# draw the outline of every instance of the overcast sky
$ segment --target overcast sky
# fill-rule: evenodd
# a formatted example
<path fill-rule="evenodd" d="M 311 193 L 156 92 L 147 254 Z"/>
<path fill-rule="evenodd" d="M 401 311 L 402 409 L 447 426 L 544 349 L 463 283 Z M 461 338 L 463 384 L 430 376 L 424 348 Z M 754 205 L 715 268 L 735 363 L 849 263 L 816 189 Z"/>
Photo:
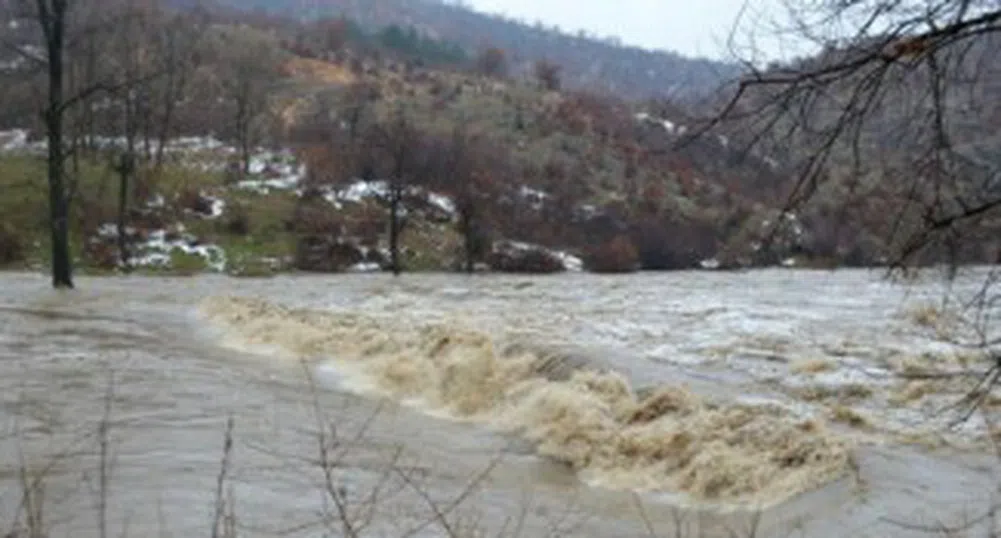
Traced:
<path fill-rule="evenodd" d="M 724 56 L 727 37 L 745 4 L 745 0 L 465 0 L 467 4 L 480 11 L 505 14 L 533 23 L 539 19 L 548 25 L 559 25 L 563 30 L 573 32 L 581 28 L 600 36 L 618 36 L 627 44 L 650 48 L 671 50 L 685 55 L 719 58 Z M 745 12 L 742 27 L 762 28 L 760 23 L 767 18 L 774 19 L 779 13 L 777 0 L 748 0 L 749 12 Z M 772 39 L 765 47 L 769 56 L 783 55 L 788 51 Z M 742 32 L 742 43 L 746 41 L 746 32 Z"/>

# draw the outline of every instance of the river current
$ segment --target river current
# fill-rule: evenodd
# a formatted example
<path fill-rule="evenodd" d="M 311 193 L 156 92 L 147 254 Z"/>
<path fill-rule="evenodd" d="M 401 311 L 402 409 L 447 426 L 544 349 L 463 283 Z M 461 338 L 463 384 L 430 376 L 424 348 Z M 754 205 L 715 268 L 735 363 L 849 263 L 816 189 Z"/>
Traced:
<path fill-rule="evenodd" d="M 214 536 L 308 536 L 588 536 L 934 536 L 944 525 L 983 535 L 998 485 L 989 425 L 1001 402 L 990 395 L 965 422 L 956 404 L 975 386 L 982 359 L 954 341 L 964 328 L 939 303 L 947 294 L 972 295 L 984 280 L 974 273 L 947 288 L 937 275 L 904 285 L 887 281 L 880 272 L 770 270 L 739 273 L 687 272 L 619 276 L 379 275 L 281 276 L 269 279 L 116 277 L 78 279 L 78 291 L 53 292 L 42 274 L 0 273 L 0 419 L 0 531 L 42 527 L 48 536 Z"/>

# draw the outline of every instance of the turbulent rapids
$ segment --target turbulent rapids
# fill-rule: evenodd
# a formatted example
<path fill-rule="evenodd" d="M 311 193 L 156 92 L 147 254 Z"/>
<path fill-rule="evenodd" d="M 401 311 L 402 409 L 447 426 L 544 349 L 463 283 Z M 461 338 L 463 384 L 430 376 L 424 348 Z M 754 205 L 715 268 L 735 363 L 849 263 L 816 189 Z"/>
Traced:
<path fill-rule="evenodd" d="M 335 367 L 348 385 L 439 415 L 474 422 L 531 441 L 539 455 L 567 463 L 587 483 L 611 488 L 677 493 L 696 501 L 764 505 L 770 505 L 843 476 L 851 466 L 851 445 L 814 420 L 805 420 L 780 407 L 711 401 L 677 385 L 637 390 L 626 376 L 586 360 L 455 324 L 409 322 L 402 316 L 390 320 L 351 313 L 288 308 L 261 300 L 230 297 L 210 297 L 201 303 L 201 313 L 220 328 L 228 345 L 261 349 L 289 358 Z"/>

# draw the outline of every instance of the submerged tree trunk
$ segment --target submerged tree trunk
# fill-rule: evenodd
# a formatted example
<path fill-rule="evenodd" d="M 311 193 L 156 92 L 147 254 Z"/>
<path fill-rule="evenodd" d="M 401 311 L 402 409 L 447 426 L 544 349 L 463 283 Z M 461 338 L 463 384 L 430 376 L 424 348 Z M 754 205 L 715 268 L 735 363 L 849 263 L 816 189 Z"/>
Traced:
<path fill-rule="evenodd" d="M 399 276 L 401 272 L 399 260 L 399 234 L 400 230 L 399 219 L 399 209 L 401 197 L 395 190 L 391 195 L 390 210 L 389 249 L 390 247 L 391 266 L 394 276 Z"/>
<path fill-rule="evenodd" d="M 45 118 L 47 132 L 48 152 L 47 174 L 49 193 L 52 269 L 52 283 L 55 288 L 73 288 L 72 271 L 69 243 L 69 206 L 65 180 L 63 141 L 63 121 L 65 112 L 63 79 L 64 75 L 63 55 L 67 6 L 66 0 L 52 0 L 51 4 L 38 0 L 38 21 L 46 38 L 48 62 L 48 102 Z"/>
<path fill-rule="evenodd" d="M 464 259 L 464 269 L 469 274 L 473 274 L 475 267 L 474 261 L 475 253 L 475 241 L 472 214 L 466 210 L 460 210 L 459 219 L 460 232 L 463 237 Z"/>

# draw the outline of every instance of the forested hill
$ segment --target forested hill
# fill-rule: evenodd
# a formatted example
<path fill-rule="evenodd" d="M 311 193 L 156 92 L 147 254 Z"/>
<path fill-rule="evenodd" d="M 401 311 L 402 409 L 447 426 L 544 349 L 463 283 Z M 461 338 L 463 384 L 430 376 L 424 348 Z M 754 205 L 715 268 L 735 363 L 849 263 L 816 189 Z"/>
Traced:
<path fill-rule="evenodd" d="M 491 46 L 506 51 L 512 74 L 529 72 L 536 61 L 543 59 L 561 66 L 564 84 L 570 88 L 604 91 L 629 99 L 670 96 L 680 101 L 714 89 L 725 79 L 737 74 L 738 66 L 709 60 L 687 58 L 675 53 L 628 47 L 613 40 L 564 33 L 556 28 L 527 24 L 499 16 L 480 13 L 460 4 L 435 0 L 215 0 L 222 4 L 246 10 L 258 10 L 300 18 L 310 18 L 343 15 L 371 29 L 393 25 L 410 26 L 432 37 L 456 42 L 474 54 Z"/>

